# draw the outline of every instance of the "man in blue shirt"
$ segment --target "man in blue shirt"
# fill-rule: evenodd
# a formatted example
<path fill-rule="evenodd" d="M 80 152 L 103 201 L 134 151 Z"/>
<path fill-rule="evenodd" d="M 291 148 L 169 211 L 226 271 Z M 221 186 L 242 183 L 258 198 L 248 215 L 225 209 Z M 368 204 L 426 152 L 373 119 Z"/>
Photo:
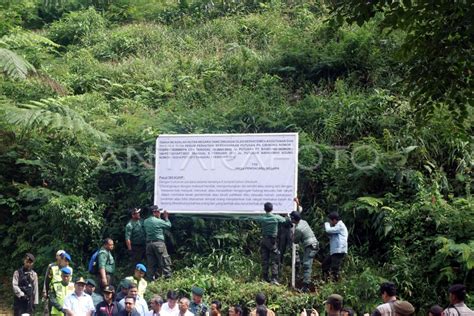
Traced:
<path fill-rule="evenodd" d="M 325 232 L 329 235 L 330 241 L 330 256 L 326 257 L 322 263 L 322 269 L 324 278 L 328 280 L 330 276 L 336 281 L 338 281 L 340 268 L 342 264 L 344 258 L 347 253 L 348 249 L 347 238 L 348 240 L 348 231 L 345 225 L 340 218 L 339 214 L 336 212 L 331 212 L 328 216 L 329 222 L 325 222 Z"/>

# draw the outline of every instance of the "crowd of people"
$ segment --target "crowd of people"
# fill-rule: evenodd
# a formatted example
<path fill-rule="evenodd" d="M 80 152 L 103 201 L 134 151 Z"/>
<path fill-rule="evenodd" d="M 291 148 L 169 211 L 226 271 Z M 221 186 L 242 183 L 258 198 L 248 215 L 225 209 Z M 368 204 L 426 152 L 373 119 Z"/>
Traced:
<path fill-rule="evenodd" d="M 165 237 L 165 230 L 171 227 L 167 212 L 153 205 L 151 216 L 143 221 L 140 216 L 140 209 L 136 208 L 130 210 L 130 219 L 125 228 L 125 242 L 134 266 L 134 274 L 122 279 L 115 288 L 115 261 L 113 256 L 114 242 L 111 238 L 106 238 L 101 247 L 92 257 L 87 270 L 94 277 L 86 279 L 82 276 L 75 277 L 72 283 L 74 270 L 70 265 L 72 256 L 64 250 L 57 250 L 56 261 L 48 265 L 44 277 L 42 296 L 44 303 L 44 315 L 91 316 L 221 316 L 222 303 L 214 299 L 209 306 L 203 302 L 204 289 L 197 287 L 191 289 L 191 299 L 172 290 L 166 292 L 166 301 L 159 295 L 146 294 L 152 298 L 146 302 L 145 297 L 149 281 L 153 281 L 161 277 L 168 278 L 172 277 L 171 260 L 166 248 Z M 298 209 L 287 216 L 274 215 L 272 203 L 264 203 L 265 215 L 251 218 L 261 224 L 262 234 L 260 249 L 262 261 L 262 279 L 275 285 L 279 285 L 278 279 L 281 261 L 281 246 L 278 241 L 282 239 L 278 234 L 279 227 L 294 227 L 294 230 L 286 230 L 292 243 L 301 245 L 302 259 L 302 292 L 308 292 L 311 281 L 313 260 L 319 249 L 319 243 L 310 225 L 300 217 L 302 211 L 299 200 L 295 198 Z M 40 297 L 37 273 L 33 269 L 35 258 L 33 254 L 27 253 L 23 260 L 23 266 L 13 273 L 14 316 L 32 315 Z M 330 253 L 322 263 L 323 278 L 337 281 L 342 262 L 348 250 L 347 242 L 348 230 L 337 213 L 329 213 L 324 229 L 329 237 Z M 379 290 L 384 303 L 377 307 L 371 316 L 408 316 L 413 314 L 415 310 L 409 302 L 398 300 L 396 294 L 396 286 L 392 283 L 384 283 Z M 444 310 L 437 305 L 430 309 L 430 316 L 474 316 L 474 312 L 465 305 L 466 288 L 462 285 L 454 285 L 449 289 L 451 306 Z M 228 307 L 228 315 L 272 316 L 276 314 L 265 305 L 266 299 L 262 292 L 255 297 L 256 308 L 248 312 L 238 305 Z M 354 312 L 350 309 L 344 307 L 342 295 L 333 294 L 324 302 L 326 314 L 330 316 L 353 316 Z M 301 316 L 319 316 L 316 309 L 302 309 Z M 147 264 L 143 264 L 145 257 Z"/>

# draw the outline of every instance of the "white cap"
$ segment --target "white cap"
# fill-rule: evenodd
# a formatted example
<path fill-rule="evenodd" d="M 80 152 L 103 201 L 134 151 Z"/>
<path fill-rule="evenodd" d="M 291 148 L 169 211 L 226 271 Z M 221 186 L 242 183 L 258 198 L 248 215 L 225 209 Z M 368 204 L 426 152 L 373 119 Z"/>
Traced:
<path fill-rule="evenodd" d="M 60 256 L 65 253 L 65 250 L 59 250 L 56 252 L 56 256 Z"/>

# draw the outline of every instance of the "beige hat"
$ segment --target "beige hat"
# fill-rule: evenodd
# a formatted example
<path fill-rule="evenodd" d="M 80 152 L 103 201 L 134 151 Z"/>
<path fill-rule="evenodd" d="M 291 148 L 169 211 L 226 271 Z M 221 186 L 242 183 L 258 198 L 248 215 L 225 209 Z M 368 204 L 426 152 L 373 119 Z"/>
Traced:
<path fill-rule="evenodd" d="M 393 305 L 394 311 L 398 314 L 403 316 L 407 316 L 412 315 L 415 311 L 415 309 L 412 304 L 407 301 L 398 301 L 398 300 L 393 303 Z"/>
<path fill-rule="evenodd" d="M 331 294 L 327 299 L 327 300 L 322 303 L 325 304 L 332 304 L 336 302 L 340 302 L 342 305 L 343 299 L 343 297 L 341 295 L 337 294 Z"/>

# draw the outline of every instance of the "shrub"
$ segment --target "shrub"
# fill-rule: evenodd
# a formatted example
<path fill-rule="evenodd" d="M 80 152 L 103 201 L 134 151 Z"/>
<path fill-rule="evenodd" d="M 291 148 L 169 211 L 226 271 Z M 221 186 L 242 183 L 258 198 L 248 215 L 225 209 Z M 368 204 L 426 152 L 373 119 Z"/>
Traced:
<path fill-rule="evenodd" d="M 52 23 L 48 31 L 48 35 L 53 41 L 62 45 L 67 45 L 83 43 L 87 44 L 92 36 L 93 35 L 104 30 L 107 24 L 106 19 L 93 8 L 90 8 L 85 10 L 72 12 L 67 14 L 58 21 Z"/>
<path fill-rule="evenodd" d="M 173 275 L 172 279 L 154 282 L 148 285 L 147 295 L 159 294 L 165 297 L 168 290 L 176 290 L 180 295 L 190 297 L 192 286 L 198 286 L 204 288 L 205 292 L 204 300 L 209 306 L 211 301 L 216 299 L 221 301 L 223 305 L 223 310 L 227 310 L 229 306 L 236 304 L 241 304 L 244 308 L 250 309 L 255 307 L 255 297 L 257 293 L 262 292 L 267 296 L 267 306 L 275 311 L 279 315 L 294 315 L 305 306 L 311 305 L 315 306 L 320 297 L 308 294 L 299 294 L 289 291 L 284 287 L 279 287 L 271 285 L 267 283 L 255 281 L 243 283 L 222 273 L 215 275 L 202 273 L 196 269 L 183 269 Z"/>
<path fill-rule="evenodd" d="M 159 54 L 162 49 L 164 33 L 168 32 L 167 29 L 158 25 L 150 24 L 137 24 L 118 27 L 108 32 L 102 33 L 98 33 L 93 40 L 96 43 L 92 49 L 97 59 L 104 60 L 110 59 L 117 60 L 132 55 L 145 55 Z"/>

